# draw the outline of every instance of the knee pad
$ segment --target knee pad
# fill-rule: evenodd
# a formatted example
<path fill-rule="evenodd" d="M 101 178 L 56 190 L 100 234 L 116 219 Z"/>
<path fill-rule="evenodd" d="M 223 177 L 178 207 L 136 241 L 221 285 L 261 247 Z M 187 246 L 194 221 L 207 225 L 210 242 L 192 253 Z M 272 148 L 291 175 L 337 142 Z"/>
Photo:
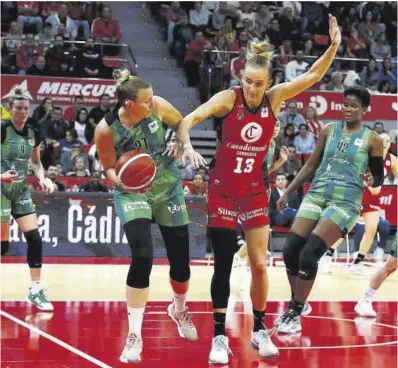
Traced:
<path fill-rule="evenodd" d="M 318 266 L 318 262 L 327 249 L 327 246 L 325 242 L 315 234 L 311 234 L 302 251 L 299 258 L 299 268 L 298 275 L 301 279 L 306 280 L 315 280 L 317 274 Z"/>
<path fill-rule="evenodd" d="M 151 220 L 147 219 L 138 219 L 130 221 L 123 226 L 128 242 L 132 252 L 132 260 L 126 282 L 127 286 L 134 288 L 143 289 L 149 287 L 149 279 L 152 267 L 153 259 L 153 245 L 151 233 Z"/>
<path fill-rule="evenodd" d="M 283 250 L 283 259 L 286 267 L 286 271 L 289 275 L 296 276 L 298 272 L 299 266 L 299 260 L 300 254 L 307 240 L 292 232 L 291 231 L 288 235 L 286 243 Z"/>
<path fill-rule="evenodd" d="M 25 233 L 24 234 L 27 244 L 27 261 L 30 268 L 41 268 L 42 264 L 42 239 L 39 233 L 38 228 Z"/>
<path fill-rule="evenodd" d="M 2 256 L 6 253 L 8 252 L 9 248 L 9 241 L 1 241 L 1 256 Z"/>
<path fill-rule="evenodd" d="M 214 255 L 214 271 L 211 283 L 211 294 L 213 306 L 214 309 L 222 309 L 227 308 L 230 294 L 230 277 L 234 255 L 236 248 L 236 231 L 230 229 L 218 228 L 210 228 L 210 235 L 212 239 Z"/>
<path fill-rule="evenodd" d="M 164 241 L 170 266 L 170 278 L 174 281 L 184 283 L 190 279 L 190 267 L 189 263 L 190 259 L 189 250 L 189 238 L 188 225 L 172 227 L 159 225 L 160 230 Z"/>

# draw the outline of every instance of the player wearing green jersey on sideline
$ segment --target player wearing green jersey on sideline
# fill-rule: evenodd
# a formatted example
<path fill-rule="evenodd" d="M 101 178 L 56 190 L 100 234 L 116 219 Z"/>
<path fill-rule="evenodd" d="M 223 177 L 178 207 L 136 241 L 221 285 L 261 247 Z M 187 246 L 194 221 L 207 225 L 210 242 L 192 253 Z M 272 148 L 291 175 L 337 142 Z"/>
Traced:
<path fill-rule="evenodd" d="M 367 89 L 361 86 L 353 86 L 344 90 L 343 121 L 331 123 L 322 129 L 315 149 L 308 161 L 300 171 L 277 203 L 278 210 L 282 210 L 287 202 L 289 194 L 308 180 L 315 174 L 309 190 L 301 204 L 283 250 L 283 256 L 291 289 L 291 300 L 287 310 L 276 322 L 278 332 L 287 333 L 295 333 L 301 331 L 300 316 L 313 285 L 316 277 L 319 259 L 336 241 L 350 231 L 359 215 L 364 188 L 364 179 L 374 187 L 380 186 L 384 179 L 383 160 L 383 144 L 379 135 L 362 124 L 362 117 L 370 103 L 370 95 Z M 365 175 L 369 166 L 371 174 Z"/>
<path fill-rule="evenodd" d="M 32 168 L 44 192 L 51 194 L 54 189 L 52 181 L 44 176 L 44 170 L 40 158 L 40 134 L 26 124 L 29 114 L 29 99 L 24 96 L 20 87 L 16 86 L 10 101 L 11 117 L 10 121 L 2 121 L 1 126 L 1 173 L 0 177 L 1 187 L 1 255 L 5 254 L 9 247 L 9 238 L 10 216 L 11 214 L 26 238 L 27 246 L 27 261 L 30 269 L 31 283 L 27 301 L 41 310 L 52 311 L 53 306 L 46 296 L 41 278 L 42 256 L 42 239 L 39 233 L 37 216 L 26 181 L 29 159 L 31 159 Z"/>
<path fill-rule="evenodd" d="M 159 226 L 166 248 L 167 255 L 170 265 L 170 283 L 174 293 L 173 301 L 168 308 L 168 314 L 177 325 L 180 336 L 193 341 L 199 338 L 185 303 L 190 279 L 189 252 L 188 216 L 185 204 L 180 172 L 174 158 L 170 156 L 175 152 L 166 150 L 165 125 L 175 129 L 182 119 L 181 114 L 163 98 L 153 95 L 152 87 L 146 81 L 131 75 L 128 70 L 115 70 L 114 75 L 118 100 L 118 105 L 101 120 L 96 129 L 95 140 L 98 154 L 108 178 L 115 185 L 114 200 L 116 213 L 120 217 L 132 254 L 132 260 L 126 282 L 126 289 L 129 332 L 120 360 L 125 363 L 140 361 L 143 344 L 141 334 L 141 327 L 149 290 L 149 281 L 153 259 L 153 246 L 151 232 L 151 221 L 153 217 Z M 156 164 L 157 169 L 155 178 L 150 189 L 143 193 L 131 192 L 120 183 L 115 172 L 115 166 L 118 159 L 123 153 L 138 149 L 151 155 Z M 195 153 L 200 162 L 206 163 L 199 154 Z"/>

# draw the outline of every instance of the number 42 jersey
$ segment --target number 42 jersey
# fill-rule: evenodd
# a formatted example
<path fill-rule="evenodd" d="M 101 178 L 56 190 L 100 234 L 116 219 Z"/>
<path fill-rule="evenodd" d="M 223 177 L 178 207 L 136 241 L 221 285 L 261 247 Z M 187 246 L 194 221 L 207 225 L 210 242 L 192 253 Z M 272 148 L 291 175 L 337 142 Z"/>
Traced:
<path fill-rule="evenodd" d="M 263 176 L 262 165 L 269 149 L 276 123 L 276 119 L 273 113 L 266 94 L 265 94 L 261 105 L 255 110 L 248 107 L 244 97 L 242 88 L 238 87 L 233 89 L 236 94 L 236 100 L 232 109 L 228 115 L 223 118 L 221 129 L 218 136 L 217 149 L 215 156 L 211 165 L 210 190 L 213 189 L 230 197 L 240 197 L 265 191 L 263 180 Z"/>

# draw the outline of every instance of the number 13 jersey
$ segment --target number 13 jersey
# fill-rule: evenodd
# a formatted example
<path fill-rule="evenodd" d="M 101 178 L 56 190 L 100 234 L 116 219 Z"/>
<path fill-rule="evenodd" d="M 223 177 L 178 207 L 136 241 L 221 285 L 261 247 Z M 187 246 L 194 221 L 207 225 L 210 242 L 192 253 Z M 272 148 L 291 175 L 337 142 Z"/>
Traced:
<path fill-rule="evenodd" d="M 233 89 L 236 94 L 235 104 L 229 114 L 222 119 L 221 131 L 219 131 L 217 145 L 217 150 L 211 165 L 210 190 L 213 189 L 230 197 L 241 197 L 260 192 L 265 191 L 263 180 L 263 176 L 262 165 L 269 149 L 275 127 L 276 121 L 266 94 L 265 93 L 261 105 L 255 110 L 248 107 L 244 97 L 242 88 L 238 87 Z"/>

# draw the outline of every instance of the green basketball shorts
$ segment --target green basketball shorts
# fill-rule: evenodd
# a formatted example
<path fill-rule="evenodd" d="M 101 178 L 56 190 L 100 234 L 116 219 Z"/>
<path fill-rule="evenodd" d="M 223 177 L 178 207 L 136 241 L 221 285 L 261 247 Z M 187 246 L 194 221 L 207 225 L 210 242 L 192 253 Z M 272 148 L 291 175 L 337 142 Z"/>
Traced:
<path fill-rule="evenodd" d="M 5 184 L 1 184 L 1 223 L 8 223 L 10 220 L 10 215 L 20 217 L 34 213 L 35 213 L 35 206 L 32 200 L 30 192 L 24 181 L 19 183 Z"/>

